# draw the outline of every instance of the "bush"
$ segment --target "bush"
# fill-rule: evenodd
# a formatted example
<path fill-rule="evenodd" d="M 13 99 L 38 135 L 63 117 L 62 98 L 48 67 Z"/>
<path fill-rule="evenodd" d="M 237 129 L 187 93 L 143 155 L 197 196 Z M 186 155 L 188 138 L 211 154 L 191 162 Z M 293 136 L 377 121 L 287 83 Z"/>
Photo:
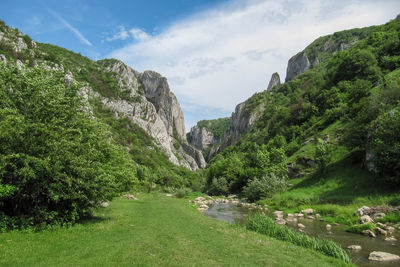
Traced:
<path fill-rule="evenodd" d="M 181 198 L 185 197 L 186 195 L 186 190 L 183 188 L 181 188 L 177 190 L 175 194 L 176 197 Z"/>
<path fill-rule="evenodd" d="M 330 160 L 330 148 L 331 150 L 329 143 L 325 142 L 322 140 L 318 138 L 318 145 L 316 146 L 315 155 L 315 160 L 318 166 L 319 170 L 319 171 L 324 172 Z"/>
<path fill-rule="evenodd" d="M 246 198 L 251 201 L 255 201 L 263 198 L 272 197 L 275 193 L 283 191 L 286 189 L 286 180 L 284 177 L 280 177 L 273 173 L 263 175 L 261 178 L 255 178 L 249 182 L 247 186 L 245 186 L 243 192 Z"/>
<path fill-rule="evenodd" d="M 400 111 L 400 104 L 399 107 L 379 117 L 375 122 L 376 128 L 372 131 L 371 138 L 372 139 L 371 146 L 374 156 L 373 160 L 377 170 L 381 178 L 394 185 L 400 186 Z"/>
<path fill-rule="evenodd" d="M 28 69 L 22 73 L 17 69 L 11 69 L 0 63 L 0 197 L 1 217 L 6 218 L 8 228 L 25 227 L 30 225 L 63 224 L 73 223 L 83 217 L 91 214 L 102 202 L 111 200 L 118 192 L 130 189 L 136 180 L 136 164 L 130 160 L 126 150 L 113 144 L 110 140 L 108 129 L 105 125 L 89 118 L 82 110 L 82 103 L 78 93 L 78 88 L 65 86 L 62 73 L 51 72 L 41 68 Z"/>
<path fill-rule="evenodd" d="M 344 250 L 338 245 L 332 241 L 320 238 L 314 238 L 302 233 L 297 232 L 287 227 L 276 224 L 271 218 L 264 214 L 258 213 L 251 216 L 248 220 L 246 224 L 246 229 L 254 231 L 275 238 L 279 240 L 286 241 L 302 247 L 312 249 L 316 251 L 320 252 L 328 256 L 334 257 L 339 259 L 347 263 L 350 263 L 350 258 L 346 251 Z"/>

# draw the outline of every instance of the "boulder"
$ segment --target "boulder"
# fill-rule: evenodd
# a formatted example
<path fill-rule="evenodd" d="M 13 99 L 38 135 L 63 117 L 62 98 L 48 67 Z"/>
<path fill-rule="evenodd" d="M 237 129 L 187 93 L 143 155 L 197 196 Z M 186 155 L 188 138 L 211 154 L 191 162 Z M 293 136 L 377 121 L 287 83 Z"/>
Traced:
<path fill-rule="evenodd" d="M 0 62 L 2 62 L 7 63 L 7 59 L 6 59 L 5 55 L 1 54 L 0 55 Z"/>
<path fill-rule="evenodd" d="M 352 250 L 358 251 L 362 249 L 363 248 L 359 245 L 351 245 L 347 247 L 347 249 Z"/>
<path fill-rule="evenodd" d="M 382 228 L 377 227 L 376 229 L 375 227 L 375 232 L 378 234 L 386 236 L 388 234 L 386 230 L 380 229 Z"/>
<path fill-rule="evenodd" d="M 105 208 L 108 207 L 109 207 L 109 203 L 107 202 L 103 202 L 102 201 L 101 206 Z"/>
<path fill-rule="evenodd" d="M 385 217 L 387 215 L 385 213 L 381 212 L 373 214 L 372 218 L 376 220 L 377 219 L 381 219 Z"/>
<path fill-rule="evenodd" d="M 297 217 L 302 218 L 304 217 L 304 214 L 303 213 L 299 213 L 298 215 L 297 213 Z"/>
<path fill-rule="evenodd" d="M 392 234 L 395 230 L 395 228 L 391 226 L 385 226 L 384 229 L 390 234 Z"/>
<path fill-rule="evenodd" d="M 206 199 L 203 197 L 198 197 L 194 200 L 199 201 L 203 201 Z"/>
<path fill-rule="evenodd" d="M 298 223 L 297 226 L 299 229 L 305 229 L 305 225 L 304 225 L 300 223 Z"/>
<path fill-rule="evenodd" d="M 356 211 L 356 213 L 360 216 L 364 216 L 362 215 L 368 214 L 369 210 L 370 212 L 370 207 L 366 206 L 363 206 Z"/>
<path fill-rule="evenodd" d="M 374 233 L 370 230 L 363 230 L 362 233 L 364 235 L 375 238 L 376 237 L 375 233 Z"/>
<path fill-rule="evenodd" d="M 203 204 L 199 206 L 199 208 L 204 209 L 208 209 L 209 207 L 207 205 Z"/>
<path fill-rule="evenodd" d="M 387 227 L 385 226 L 387 225 L 379 222 L 375 224 L 377 225 L 376 226 L 383 228 Z"/>
<path fill-rule="evenodd" d="M 302 210 L 302 213 L 308 215 L 310 215 L 314 213 L 314 210 L 310 208 Z"/>
<path fill-rule="evenodd" d="M 283 218 L 283 211 L 274 211 L 273 214 L 276 218 Z"/>
<path fill-rule="evenodd" d="M 398 240 L 394 237 L 392 236 L 391 237 L 387 237 L 386 236 L 385 241 L 396 241 Z"/>
<path fill-rule="evenodd" d="M 330 224 L 327 224 L 326 226 L 326 230 L 329 231 L 331 231 L 332 227 Z"/>
<path fill-rule="evenodd" d="M 360 222 L 364 224 L 369 223 L 370 223 L 374 222 L 372 218 L 368 215 L 363 215 L 362 217 L 361 215 Z"/>
<path fill-rule="evenodd" d="M 278 218 L 274 221 L 278 224 L 281 225 L 285 225 L 287 223 L 285 219 L 281 218 Z"/>
<path fill-rule="evenodd" d="M 368 259 L 371 261 L 379 261 L 383 262 L 388 261 L 396 261 L 400 260 L 400 256 L 393 254 L 385 252 L 375 251 L 374 251 L 370 253 Z"/>
<path fill-rule="evenodd" d="M 139 200 L 137 198 L 130 194 L 124 194 L 126 195 L 122 195 L 121 198 L 125 198 L 135 200 Z"/>
<path fill-rule="evenodd" d="M 315 218 L 315 216 L 311 215 L 307 216 L 307 220 L 308 219 L 314 220 Z"/>

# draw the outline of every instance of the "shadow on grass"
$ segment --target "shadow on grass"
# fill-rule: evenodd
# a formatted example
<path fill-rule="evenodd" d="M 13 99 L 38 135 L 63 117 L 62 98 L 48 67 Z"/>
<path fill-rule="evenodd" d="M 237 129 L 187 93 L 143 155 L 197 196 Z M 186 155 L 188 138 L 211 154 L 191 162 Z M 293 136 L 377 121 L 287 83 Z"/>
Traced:
<path fill-rule="evenodd" d="M 310 188 L 314 187 L 317 192 L 314 192 L 318 195 L 320 204 L 330 203 L 339 204 L 350 204 L 357 198 L 364 197 L 380 196 L 384 194 L 396 193 L 397 191 L 392 187 L 382 182 L 373 174 L 361 168 L 360 164 L 359 155 L 354 153 L 341 160 L 329 165 L 323 173 L 319 172 L 314 172 L 310 177 L 295 185 L 291 190 L 295 191 L 297 189 Z"/>
<path fill-rule="evenodd" d="M 94 225 L 100 223 L 102 223 L 108 221 L 112 219 L 108 214 L 103 214 L 101 215 L 91 215 L 81 218 L 78 222 L 78 224 L 85 225 L 85 226 Z"/>

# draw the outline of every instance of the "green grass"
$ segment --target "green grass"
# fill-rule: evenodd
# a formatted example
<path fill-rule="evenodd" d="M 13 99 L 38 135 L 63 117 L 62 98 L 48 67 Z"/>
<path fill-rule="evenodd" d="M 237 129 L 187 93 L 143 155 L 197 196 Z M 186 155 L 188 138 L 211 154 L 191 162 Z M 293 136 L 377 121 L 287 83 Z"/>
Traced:
<path fill-rule="evenodd" d="M 299 232 L 293 230 L 285 226 L 281 226 L 274 222 L 271 218 L 264 214 L 260 213 L 256 213 L 249 218 L 246 225 L 247 229 L 255 231 L 277 239 L 289 242 L 294 244 L 300 246 L 318 251 L 328 256 L 334 257 L 339 259 L 346 263 L 350 263 L 350 258 L 346 251 L 344 250 L 338 245 L 332 241 L 320 238 L 315 238 Z"/>
<path fill-rule="evenodd" d="M 100 211 L 95 218 L 69 228 L 60 228 L 34 233 L 13 231 L 0 235 L 0 266 L 165 266 L 338 266 L 346 264 L 338 260 L 307 249 L 295 246 L 291 243 L 279 241 L 251 231 L 239 226 L 234 226 L 204 216 L 188 203 L 188 199 L 177 199 L 155 194 L 145 195 L 140 193 L 138 201 L 119 198 L 111 202 L 110 206 Z"/>
<path fill-rule="evenodd" d="M 358 234 L 363 233 L 361 232 L 365 230 L 369 230 L 373 232 L 374 232 L 375 226 L 376 228 L 375 224 L 371 223 L 368 223 L 364 224 L 356 224 L 351 226 L 347 228 L 346 229 L 347 232 L 358 233 Z"/>
<path fill-rule="evenodd" d="M 260 204 L 268 204 L 272 209 L 283 210 L 288 213 L 298 212 L 306 208 L 312 208 L 322 215 L 326 222 L 336 222 L 349 225 L 355 224 L 359 222 L 359 218 L 354 212 L 363 205 L 369 206 L 386 205 L 390 205 L 400 198 L 400 193 L 392 188 L 385 187 L 375 180 L 374 175 L 360 168 L 359 163 L 352 163 L 351 155 L 347 158 L 337 159 L 329 166 L 324 174 L 314 173 L 306 177 L 295 179 L 289 181 L 293 186 L 287 191 L 276 195 L 269 199 L 259 201 Z M 399 216 L 392 214 L 387 219 L 394 222 L 398 220 Z"/>

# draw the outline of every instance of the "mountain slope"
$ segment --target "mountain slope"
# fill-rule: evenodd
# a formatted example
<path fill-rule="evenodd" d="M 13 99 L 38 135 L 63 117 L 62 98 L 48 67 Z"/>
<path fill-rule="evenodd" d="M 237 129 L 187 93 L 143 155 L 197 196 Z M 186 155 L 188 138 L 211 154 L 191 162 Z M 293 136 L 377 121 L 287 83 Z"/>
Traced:
<path fill-rule="evenodd" d="M 45 227 L 49 224 L 71 224 L 86 216 L 90 216 L 101 204 L 119 194 L 133 189 L 153 190 L 161 185 L 166 191 L 190 187 L 199 191 L 202 186 L 200 174 L 191 171 L 205 165 L 201 152 L 187 144 L 182 113 L 175 97 L 169 89 L 166 79 L 154 72 L 139 73 L 116 60 L 106 60 L 95 62 L 83 56 L 53 45 L 36 43 L 15 29 L 9 28 L 0 20 L 0 141 L 0 232 L 11 228 Z"/>
<path fill-rule="evenodd" d="M 280 169 L 276 169 L 277 164 L 286 169 L 290 166 L 290 175 L 297 176 L 321 170 L 335 160 L 351 157 L 353 161 L 362 164 L 369 161 L 376 169 L 375 179 L 381 183 L 398 185 L 399 168 L 394 162 L 399 162 L 399 155 L 395 148 L 389 149 L 388 143 L 398 144 L 397 125 L 398 103 L 400 96 L 399 82 L 400 52 L 400 17 L 384 25 L 347 31 L 341 33 L 351 38 L 362 39 L 344 51 L 336 51 L 341 41 L 332 46 L 333 48 L 317 55 L 320 61 L 316 66 L 296 76 L 284 84 L 275 86 L 272 90 L 255 94 L 243 103 L 238 105 L 231 119 L 231 126 L 225 134 L 222 152 L 212 159 L 207 175 L 209 191 L 216 193 L 243 193 L 248 195 L 255 194 L 255 198 L 269 195 L 258 190 L 264 182 L 271 184 L 272 180 L 277 181 L 284 180 L 287 174 Z M 331 41 L 337 34 L 321 38 L 314 42 L 301 53 L 309 55 Z M 391 128 L 383 128 L 383 122 L 393 122 Z M 284 190 L 278 183 L 272 190 Z M 387 149 L 385 153 L 383 147 Z"/>
<path fill-rule="evenodd" d="M 14 59 L 16 64 L 21 67 L 43 66 L 48 69 L 52 69 L 64 73 L 66 83 L 77 82 L 87 83 L 82 88 L 83 94 L 92 97 L 100 98 L 104 105 L 123 116 L 128 117 L 151 135 L 159 145 L 172 163 L 194 170 L 205 167 L 205 163 L 200 152 L 187 145 L 183 113 L 175 96 L 170 90 L 166 79 L 156 72 L 150 71 L 139 73 L 117 60 L 103 60 L 96 62 L 77 54 L 49 44 L 37 44 L 27 36 L 20 33 L 16 30 L 7 27 L 3 24 L 0 33 L 0 53 L 5 60 Z"/>

